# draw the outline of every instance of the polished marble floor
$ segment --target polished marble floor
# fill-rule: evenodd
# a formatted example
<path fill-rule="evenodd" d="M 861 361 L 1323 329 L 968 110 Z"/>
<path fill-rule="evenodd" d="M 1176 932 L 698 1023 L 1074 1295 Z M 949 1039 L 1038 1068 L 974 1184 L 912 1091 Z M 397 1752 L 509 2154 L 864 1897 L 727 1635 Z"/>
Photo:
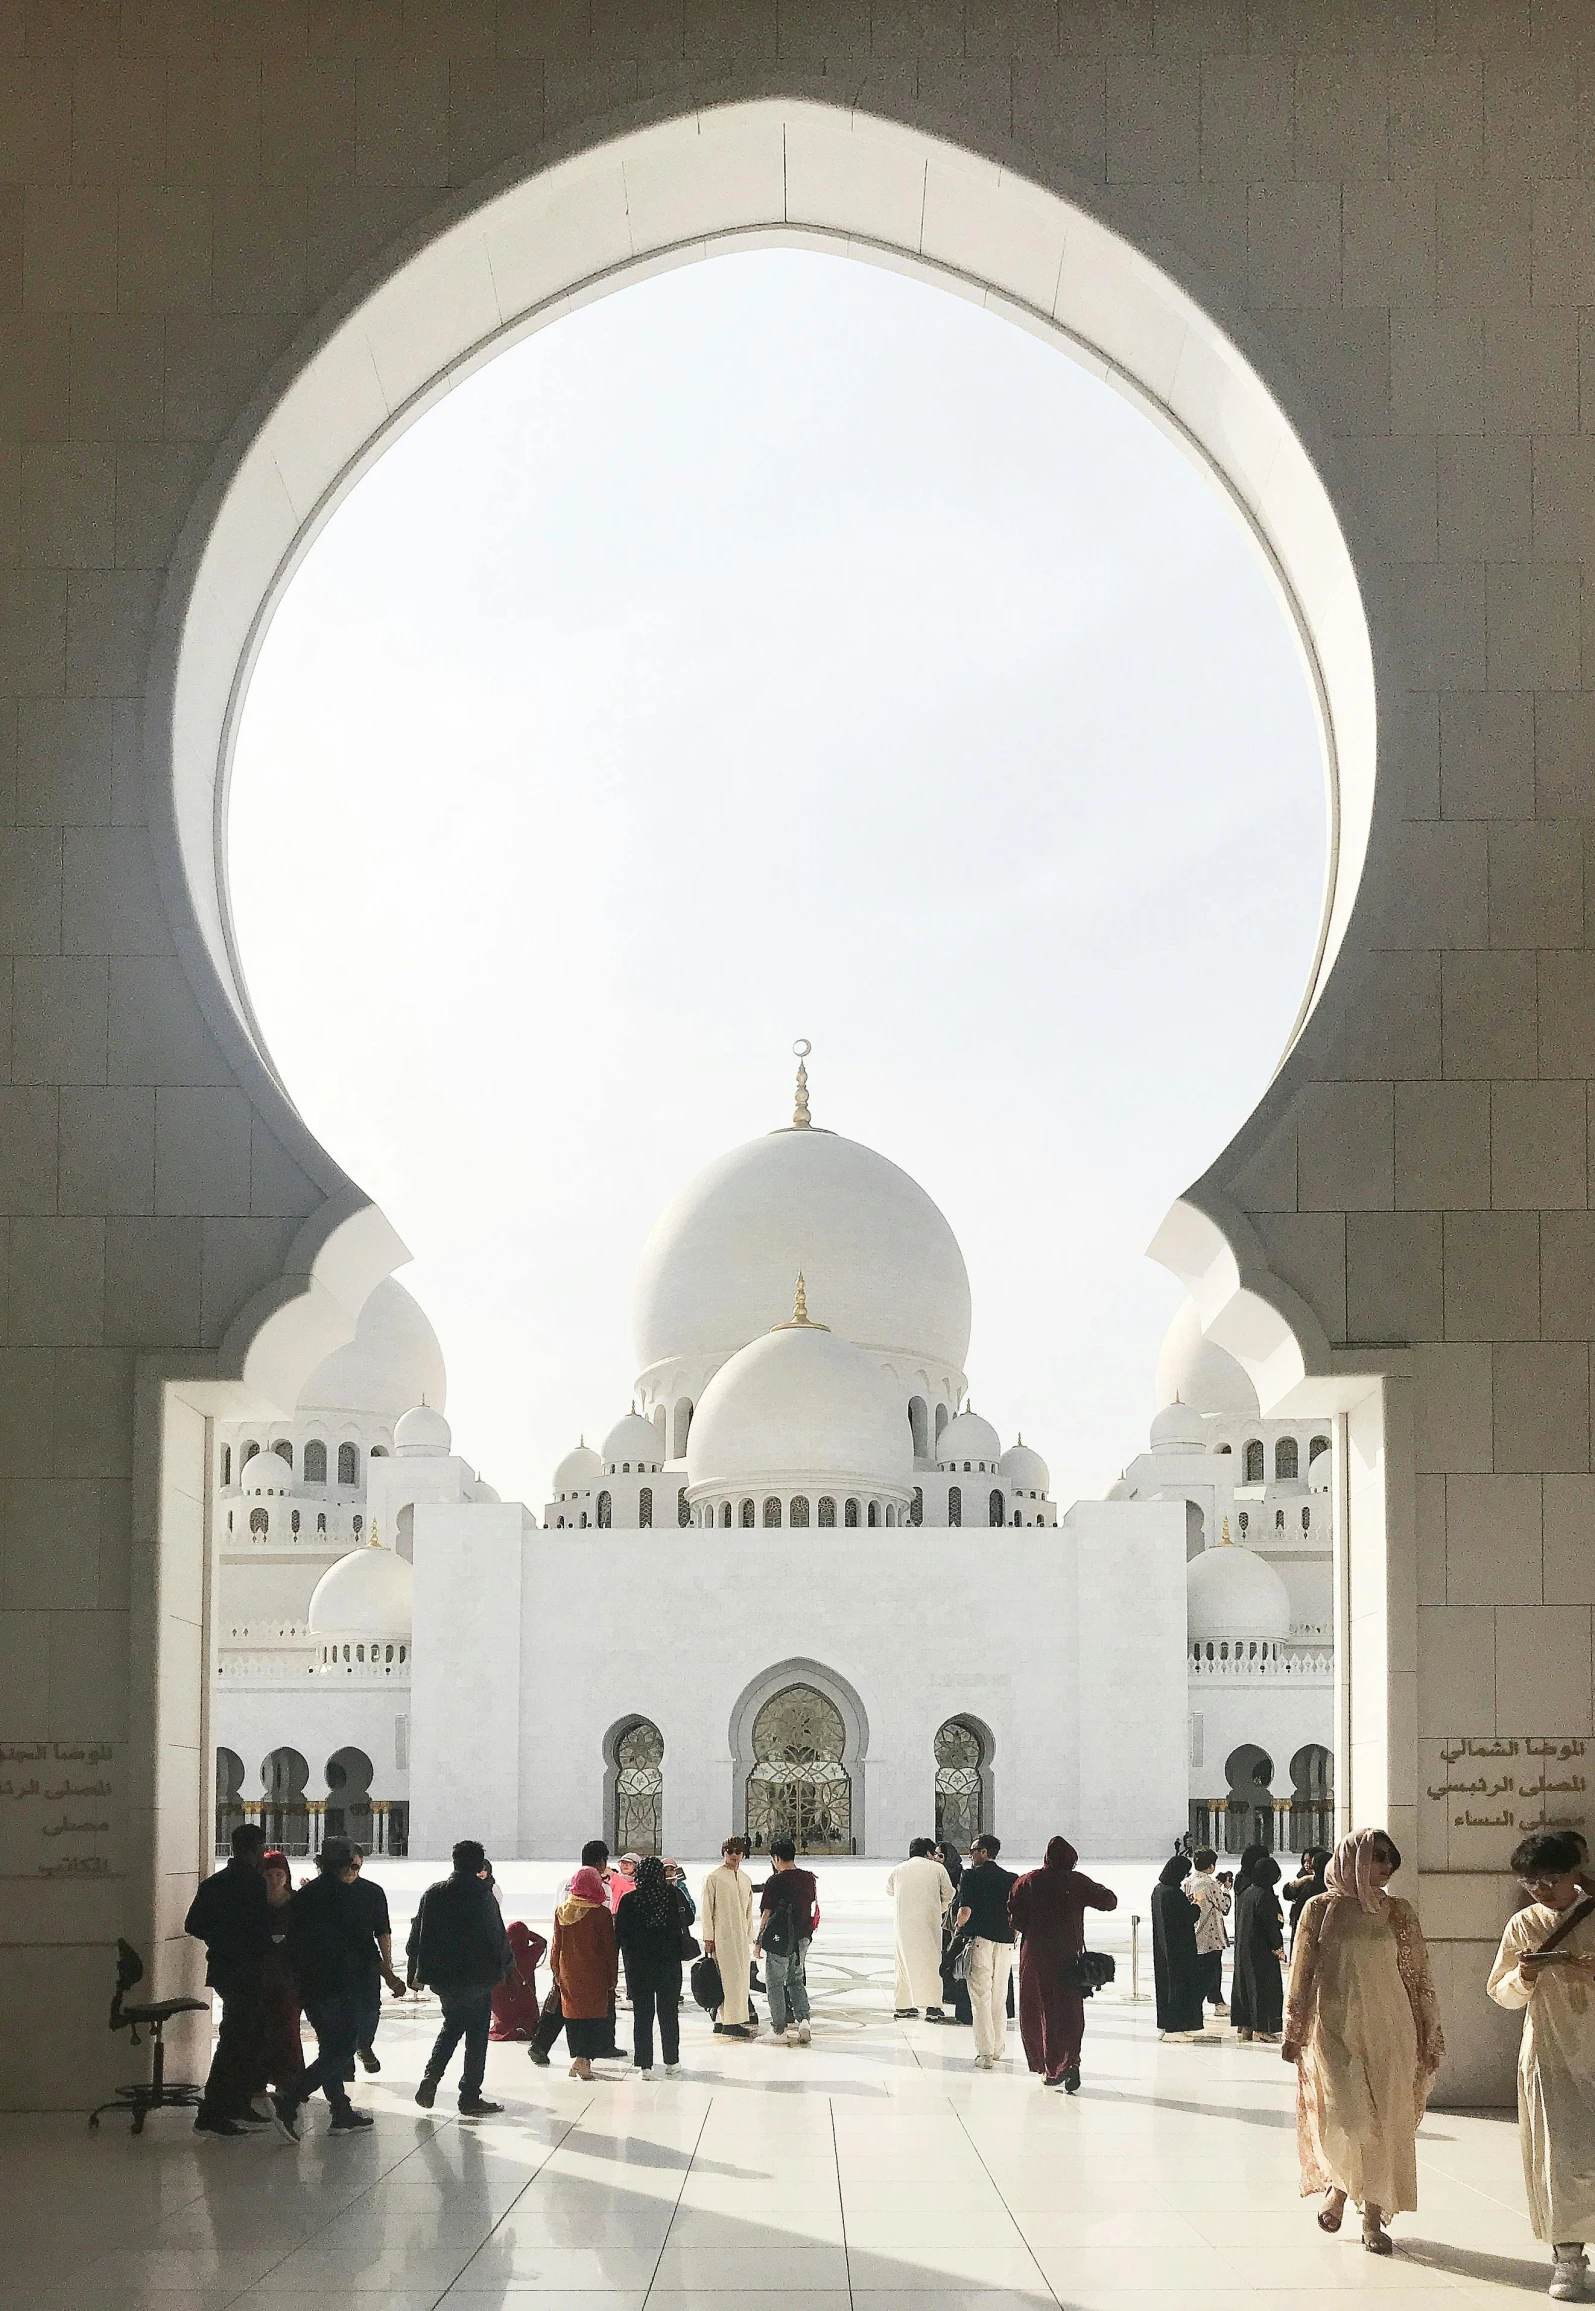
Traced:
<path fill-rule="evenodd" d="M 821 1871 L 824 1920 L 811 1965 L 817 2021 L 810 2048 L 718 2042 L 692 2008 L 678 2076 L 575 2082 L 510 2044 L 492 2048 L 487 2091 L 507 2105 L 500 2119 L 459 2121 L 450 2084 L 427 2115 L 412 2102 L 436 2008 L 388 2007 L 378 2043 L 384 2070 L 355 2089 L 377 2118 L 370 2136 L 329 2139 L 319 2102 L 297 2149 L 268 2133 L 230 2142 L 196 2137 L 181 2112 L 155 2116 L 141 2140 L 110 2118 L 96 2137 L 68 2118 L 0 2120 L 0 2311 L 305 2311 L 330 2304 L 351 2311 L 690 2311 L 696 2306 L 822 2311 L 1069 2305 L 1111 2311 L 1179 2301 L 1197 2311 L 1277 2311 L 1360 2290 L 1400 2298 L 1387 2311 L 1452 2311 L 1544 2291 L 1548 2267 L 1524 2220 L 1515 2127 L 1499 2118 L 1434 2114 L 1421 2137 L 1421 2212 L 1401 2219 L 1393 2261 L 1363 2255 L 1354 2228 L 1330 2241 L 1297 2196 L 1290 2074 L 1268 2047 L 1159 2045 L 1148 2005 L 1103 1997 L 1090 2007 L 1083 2092 L 1069 2100 L 1029 2079 L 1014 2040 L 1006 2069 L 976 2075 L 966 2031 L 893 2021 L 884 1872 L 856 1863 Z M 535 1920 L 545 1913 L 554 1873 L 509 1865 L 506 1908 Z M 1128 1911 L 1152 1872 L 1114 1870 L 1125 1905 L 1096 1940 L 1117 1952 L 1128 1985 Z M 386 1871 L 397 1918 L 426 1872 L 397 1865 Z"/>

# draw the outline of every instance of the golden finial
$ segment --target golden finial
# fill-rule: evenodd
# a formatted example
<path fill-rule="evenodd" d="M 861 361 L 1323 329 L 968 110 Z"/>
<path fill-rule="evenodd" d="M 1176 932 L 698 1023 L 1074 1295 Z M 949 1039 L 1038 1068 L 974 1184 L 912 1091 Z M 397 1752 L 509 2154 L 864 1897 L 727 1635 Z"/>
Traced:
<path fill-rule="evenodd" d="M 787 1322 L 772 1328 L 776 1330 L 793 1329 L 812 1329 L 818 1331 L 827 1331 L 831 1328 L 811 1320 L 807 1310 L 805 1278 L 800 1271 L 796 1283 L 792 1316 Z"/>
<path fill-rule="evenodd" d="M 368 1546 L 374 1548 L 380 1547 L 377 1521 L 373 1518 L 370 1528 Z"/>
<path fill-rule="evenodd" d="M 1232 1545 L 1229 1516 L 1226 1514 L 1222 1520 L 1221 1541 L 1220 1545 Z"/>
<path fill-rule="evenodd" d="M 795 1101 L 791 1129 L 812 1129 L 808 1092 L 808 1081 L 805 1062 L 813 1047 L 809 1038 L 798 1038 L 793 1045 L 793 1051 L 799 1062 L 796 1079 Z"/>

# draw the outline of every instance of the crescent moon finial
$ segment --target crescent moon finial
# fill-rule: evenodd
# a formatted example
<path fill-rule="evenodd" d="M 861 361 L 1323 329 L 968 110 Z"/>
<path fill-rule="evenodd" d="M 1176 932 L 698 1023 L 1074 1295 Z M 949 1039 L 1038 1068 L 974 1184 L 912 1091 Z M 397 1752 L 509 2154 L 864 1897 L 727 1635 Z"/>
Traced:
<path fill-rule="evenodd" d="M 801 1037 L 794 1042 L 792 1049 L 799 1062 L 797 1071 L 795 1101 L 792 1123 L 792 1129 L 812 1129 L 808 1095 L 808 1081 L 805 1062 L 813 1047 L 809 1039 Z"/>

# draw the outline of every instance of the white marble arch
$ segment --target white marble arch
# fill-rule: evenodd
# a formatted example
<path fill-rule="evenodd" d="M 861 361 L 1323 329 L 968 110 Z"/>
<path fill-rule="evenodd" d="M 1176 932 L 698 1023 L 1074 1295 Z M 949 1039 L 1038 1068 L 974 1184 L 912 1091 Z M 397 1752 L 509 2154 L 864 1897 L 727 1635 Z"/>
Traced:
<path fill-rule="evenodd" d="M 755 1762 L 753 1739 L 756 1718 L 767 1702 L 794 1685 L 810 1686 L 835 1705 L 844 1728 L 843 1763 L 851 1782 L 851 1827 L 857 1853 L 868 1853 L 867 1833 L 869 1722 L 864 1703 L 853 1685 L 834 1671 L 807 1657 L 794 1657 L 769 1667 L 743 1689 L 732 1709 L 727 1731 L 733 1772 L 732 1815 L 738 1833 L 747 1832 L 747 1780 Z"/>

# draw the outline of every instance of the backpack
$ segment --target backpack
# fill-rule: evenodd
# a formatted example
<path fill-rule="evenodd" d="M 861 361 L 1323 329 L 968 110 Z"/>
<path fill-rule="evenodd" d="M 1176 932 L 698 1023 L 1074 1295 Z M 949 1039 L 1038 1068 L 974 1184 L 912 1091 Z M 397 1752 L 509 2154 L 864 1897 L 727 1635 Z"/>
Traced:
<path fill-rule="evenodd" d="M 766 1954 L 784 1957 L 793 1953 L 798 1941 L 796 1909 L 792 1903 L 783 1899 L 772 1904 L 763 1921 L 760 1932 L 761 1945 Z"/>

